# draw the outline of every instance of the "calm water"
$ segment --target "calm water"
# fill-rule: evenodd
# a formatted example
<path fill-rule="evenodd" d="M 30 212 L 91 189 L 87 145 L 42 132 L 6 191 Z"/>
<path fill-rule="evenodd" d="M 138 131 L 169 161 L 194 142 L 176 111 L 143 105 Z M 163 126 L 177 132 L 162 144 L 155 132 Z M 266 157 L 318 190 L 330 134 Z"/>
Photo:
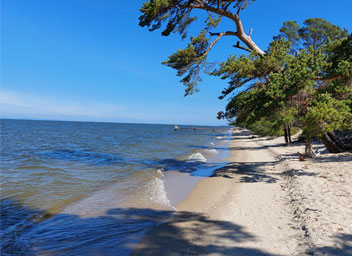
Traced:
<path fill-rule="evenodd" d="M 182 129 L 175 132 L 172 125 L 157 125 L 46 121 L 1 120 L 1 255 L 129 255 L 130 245 L 136 242 L 147 229 L 170 219 L 175 209 L 169 199 L 164 180 L 168 173 L 188 173 L 192 176 L 206 176 L 219 166 L 227 151 L 226 140 L 228 135 L 226 130 L 204 130 Z"/>

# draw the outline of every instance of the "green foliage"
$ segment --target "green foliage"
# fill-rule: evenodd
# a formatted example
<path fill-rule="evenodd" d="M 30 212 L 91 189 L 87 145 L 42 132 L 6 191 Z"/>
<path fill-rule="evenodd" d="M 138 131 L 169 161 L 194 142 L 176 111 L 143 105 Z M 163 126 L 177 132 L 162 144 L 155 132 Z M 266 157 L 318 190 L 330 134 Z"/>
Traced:
<path fill-rule="evenodd" d="M 282 70 L 289 57 L 290 43 L 283 40 L 278 41 L 273 41 L 270 45 L 264 57 L 262 57 L 252 52 L 249 56 L 241 55 L 239 57 L 235 56 L 230 56 L 225 62 L 221 63 L 219 68 L 210 74 L 215 76 L 219 76 L 223 79 L 229 79 L 229 87 L 222 91 L 222 94 L 219 98 L 221 99 L 225 97 L 236 89 L 241 87 L 248 88 L 256 86 L 256 84 L 266 82 L 269 78 L 271 73 L 276 73 Z"/>
<path fill-rule="evenodd" d="M 340 75 L 344 77 L 346 82 L 351 81 L 352 77 L 352 33 L 348 37 L 342 40 L 333 41 L 327 45 L 328 52 L 327 55 L 327 60 L 330 65 L 327 69 L 326 72 L 330 77 Z"/>
<path fill-rule="evenodd" d="M 254 0 L 211 0 L 207 1 L 181 0 L 147 0 L 140 9 L 141 13 L 139 25 L 153 30 L 162 29 L 162 36 L 168 36 L 172 33 L 179 33 L 182 39 L 187 38 L 187 30 L 196 19 L 192 14 L 192 9 L 202 9 L 207 13 L 200 35 L 190 37 L 190 41 L 185 49 L 179 49 L 169 57 L 163 64 L 175 69 L 178 76 L 182 77 L 181 82 L 186 86 L 185 95 L 193 94 L 197 90 L 197 85 L 201 80 L 200 73 L 204 72 L 228 80 L 228 87 L 223 90 L 219 98 L 230 97 L 225 113 L 219 112 L 217 116 L 233 119 L 235 124 L 246 127 L 262 135 L 282 135 L 284 126 L 298 125 L 302 127 L 304 135 L 309 142 L 313 137 L 320 137 L 323 133 L 336 129 L 352 129 L 352 34 L 348 35 L 347 31 L 321 18 L 310 18 L 305 20 L 301 26 L 295 21 L 286 21 L 264 54 L 248 42 L 245 44 L 252 50 L 249 55 L 230 56 L 215 69 L 210 70 L 207 61 L 208 53 L 216 42 L 224 35 L 236 35 L 243 43 L 248 35 L 239 36 L 238 31 L 229 31 L 221 33 L 212 33 L 213 29 L 218 27 L 224 16 L 231 19 L 239 26 L 239 12 L 247 7 Z M 218 36 L 211 43 L 210 36 Z"/>
<path fill-rule="evenodd" d="M 142 14 L 139 18 L 139 25 L 143 27 L 148 26 L 150 31 L 153 31 L 161 28 L 162 23 L 166 23 L 166 26 L 163 30 L 161 34 L 164 36 L 168 36 L 173 32 L 178 32 L 184 39 L 186 36 L 186 30 L 192 22 L 196 20 L 196 17 L 190 16 L 191 10 L 187 8 L 187 3 L 183 3 L 184 1 L 155 0 L 154 0 L 150 0 L 145 2 L 140 10 Z M 180 5 L 181 8 L 176 8 L 175 5 L 176 3 Z"/>
<path fill-rule="evenodd" d="M 278 36 L 274 36 L 273 39 L 276 40 L 284 39 L 291 42 L 292 47 L 291 52 L 294 53 L 302 49 L 311 47 L 315 50 L 317 50 L 325 47 L 328 43 L 336 41 L 347 37 L 347 30 L 345 29 L 343 30 L 339 27 L 330 23 L 325 20 L 321 18 L 309 18 L 304 21 L 302 27 L 295 21 L 286 21 L 280 29 L 280 33 Z"/>
<path fill-rule="evenodd" d="M 177 76 L 185 76 L 181 81 L 186 87 L 186 95 L 191 94 L 197 90 L 196 86 L 199 81 L 201 81 L 200 74 L 201 68 L 204 67 L 207 55 L 204 54 L 204 52 L 208 46 L 209 38 L 206 38 L 206 33 L 204 29 L 197 37 L 191 37 L 191 42 L 185 49 L 181 50 L 180 49 L 175 53 L 169 56 L 168 60 L 161 63 L 177 70 Z"/>
<path fill-rule="evenodd" d="M 273 41 L 264 57 L 248 56 L 232 57 L 223 63 L 215 75 L 222 75 L 222 79 L 229 79 L 230 88 L 237 88 L 241 81 L 249 77 L 253 77 L 248 87 L 244 91 L 234 94 L 227 106 L 225 114 L 227 118 L 236 118 L 235 124 L 246 127 L 261 135 L 281 135 L 283 125 L 299 125 L 303 127 L 305 138 L 309 140 L 314 137 L 320 136 L 324 133 L 336 129 L 352 129 L 351 109 L 352 105 L 351 71 L 352 59 L 351 37 L 332 41 L 327 40 L 325 44 L 315 48 L 311 45 L 297 52 L 293 55 L 290 46 L 290 41 L 283 37 L 279 40 Z M 333 79 L 324 80 L 324 76 L 339 75 Z M 299 31 L 297 25 L 293 30 Z M 295 23 L 286 26 L 294 27 Z M 228 88 L 225 93 L 230 93 Z"/>
<path fill-rule="evenodd" d="M 339 27 L 321 18 L 309 18 L 304 21 L 305 26 L 299 29 L 299 33 L 300 37 L 303 42 L 303 46 L 307 48 L 311 46 L 315 49 L 319 49 L 323 46 L 327 44 L 328 42 L 338 40 L 347 37 L 347 32 L 345 29 L 343 30 Z"/>
<path fill-rule="evenodd" d="M 221 16 L 219 15 L 215 15 L 218 17 L 215 19 L 213 14 L 211 13 L 209 13 L 209 15 L 207 19 L 206 20 L 206 27 L 208 30 L 212 28 L 215 28 L 220 24 L 221 20 Z"/>
<path fill-rule="evenodd" d="M 300 28 L 299 24 L 295 21 L 286 21 L 280 29 L 280 33 L 278 36 L 274 36 L 273 40 L 279 40 L 284 39 L 291 43 L 291 44 L 293 51 L 294 52 L 298 50 L 299 44 L 300 36 L 298 32 L 299 28 Z"/>
<path fill-rule="evenodd" d="M 177 70 L 177 75 L 182 77 L 181 81 L 186 87 L 185 92 L 185 96 L 198 91 L 197 86 L 201 79 L 200 75 L 202 72 L 209 73 L 209 65 L 207 62 L 207 56 L 209 51 L 212 46 L 209 42 L 207 35 L 212 35 L 211 31 L 219 26 L 222 20 L 222 16 L 233 15 L 246 8 L 246 6 L 255 0 L 215 0 L 205 1 L 183 0 L 147 0 L 142 6 L 140 10 L 141 14 L 139 18 L 139 25 L 143 27 L 148 27 L 150 31 L 161 29 L 162 36 L 168 36 L 172 33 L 179 33 L 182 39 L 187 38 L 187 31 L 191 24 L 198 19 L 192 15 L 192 9 L 202 9 L 206 11 L 207 16 L 205 19 L 204 26 L 199 35 L 190 37 L 190 42 L 184 50 L 178 50 L 162 63 Z"/>
<path fill-rule="evenodd" d="M 256 134 L 264 136 L 279 136 L 283 135 L 282 124 L 279 120 L 272 118 L 267 118 L 263 117 L 248 126 L 248 128 L 254 132 Z"/>
<path fill-rule="evenodd" d="M 308 138 L 311 138 L 316 136 L 321 137 L 325 133 L 329 131 L 340 129 L 347 129 L 352 130 L 352 115 L 350 107 L 348 105 L 349 101 L 344 100 L 340 100 L 333 98 L 330 94 L 327 93 L 323 94 L 317 94 L 315 98 L 312 100 L 309 108 L 307 114 L 300 119 L 304 126 L 303 134 Z"/>

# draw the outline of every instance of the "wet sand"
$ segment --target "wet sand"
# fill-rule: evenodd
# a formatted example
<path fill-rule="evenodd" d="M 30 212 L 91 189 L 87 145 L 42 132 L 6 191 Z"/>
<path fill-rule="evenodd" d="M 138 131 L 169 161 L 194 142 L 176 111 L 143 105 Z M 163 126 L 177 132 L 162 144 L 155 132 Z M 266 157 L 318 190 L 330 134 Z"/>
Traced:
<path fill-rule="evenodd" d="M 222 168 L 217 170 L 213 177 L 205 178 L 199 181 L 186 200 L 177 205 L 177 211 L 173 219 L 152 229 L 145 234 L 140 242 L 134 249 L 131 255 L 298 255 L 326 253 L 332 256 L 336 252 L 347 256 L 351 251 L 352 221 L 346 216 L 352 216 L 351 188 L 352 183 L 351 172 L 343 171 L 347 169 L 352 170 L 352 155 L 348 153 L 343 154 L 342 161 L 328 161 L 331 154 L 322 153 L 316 160 L 299 162 L 297 151 L 303 152 L 303 145 L 298 143 L 292 147 L 282 147 L 282 138 L 271 140 L 264 138 L 255 138 L 247 131 L 236 129 L 230 144 L 230 153 L 229 164 Z M 342 174 L 343 183 L 338 185 L 343 186 L 344 195 L 340 201 L 342 191 L 334 193 L 330 191 L 336 189 L 333 185 L 324 184 L 330 188 L 328 196 L 323 196 L 319 191 L 321 184 L 318 174 L 322 169 L 326 171 L 324 182 L 328 182 L 330 175 L 332 182 L 336 182 L 335 176 Z M 336 214 L 334 210 L 337 206 L 340 212 Z M 313 211 L 308 205 L 314 205 Z M 343 173 L 336 174 L 336 169 Z M 319 213 L 320 217 L 312 216 Z M 309 167 L 309 172 L 303 171 Z M 323 230 L 328 233 L 320 234 Z M 325 200 L 323 205 L 320 200 Z"/>

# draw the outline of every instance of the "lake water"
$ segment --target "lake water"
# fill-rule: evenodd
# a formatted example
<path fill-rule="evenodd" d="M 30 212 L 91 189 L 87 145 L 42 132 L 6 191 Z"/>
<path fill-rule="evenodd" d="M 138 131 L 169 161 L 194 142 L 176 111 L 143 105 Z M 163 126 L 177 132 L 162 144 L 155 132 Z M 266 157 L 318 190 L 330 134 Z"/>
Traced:
<path fill-rule="evenodd" d="M 177 201 L 183 200 L 187 193 L 178 193 L 177 188 L 188 182 L 183 178 L 178 180 L 175 176 L 197 178 L 211 175 L 214 170 L 224 164 L 224 159 L 228 153 L 227 138 L 231 135 L 227 129 L 215 130 L 222 127 L 200 127 L 209 129 L 193 129 L 183 125 L 175 132 L 172 125 L 132 124 L 80 122 L 9 120 L 1 120 L 1 255 L 128 255 L 133 245 L 146 230 L 171 218 Z"/>

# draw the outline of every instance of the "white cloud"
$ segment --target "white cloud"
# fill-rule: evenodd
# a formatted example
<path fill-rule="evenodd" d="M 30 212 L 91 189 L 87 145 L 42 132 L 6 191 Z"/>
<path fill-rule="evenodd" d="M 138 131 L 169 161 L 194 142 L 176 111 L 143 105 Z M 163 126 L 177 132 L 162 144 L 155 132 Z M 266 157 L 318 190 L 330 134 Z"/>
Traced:
<path fill-rule="evenodd" d="M 123 116 L 124 108 L 116 104 L 112 104 L 97 102 L 88 102 L 90 103 L 68 101 L 53 97 L 53 96 L 40 96 L 10 91 L 1 91 L 0 97 L 1 113 L 1 117 L 18 118 L 46 118 L 50 119 L 61 118 L 73 120 L 75 119 L 80 120 L 105 120 L 118 118 L 119 116 Z"/>
<path fill-rule="evenodd" d="M 95 121 L 118 122 L 154 123 L 183 124 L 209 124 L 209 116 L 213 116 L 213 109 L 197 108 L 192 108 L 185 102 L 174 103 L 170 102 L 161 102 L 157 105 L 134 102 L 132 99 L 128 104 L 120 105 L 119 104 L 98 102 L 90 99 L 80 100 L 67 100 L 59 96 L 47 95 L 42 96 L 15 91 L 2 90 L 0 93 L 0 118 L 23 119 L 63 120 L 72 121 Z M 214 118 L 214 124 L 217 125 L 223 124 Z"/>

